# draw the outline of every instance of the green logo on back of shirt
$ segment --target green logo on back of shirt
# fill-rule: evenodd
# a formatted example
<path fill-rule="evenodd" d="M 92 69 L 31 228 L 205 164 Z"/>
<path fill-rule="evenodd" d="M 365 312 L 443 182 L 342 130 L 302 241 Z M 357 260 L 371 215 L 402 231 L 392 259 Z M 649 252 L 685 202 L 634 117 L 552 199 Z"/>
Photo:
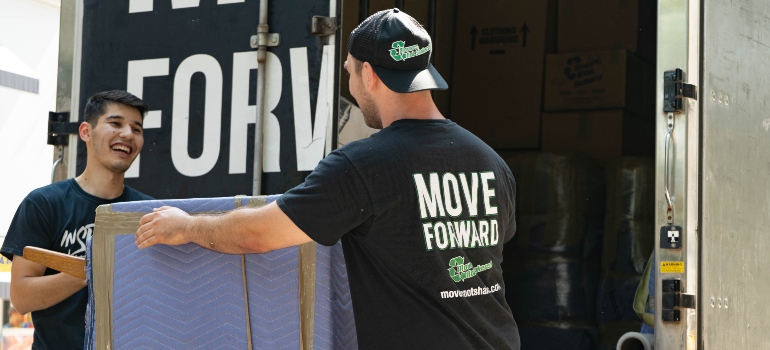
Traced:
<path fill-rule="evenodd" d="M 463 281 L 468 278 L 474 277 L 480 272 L 482 272 L 491 269 L 493 265 L 491 260 L 488 264 L 473 266 L 472 262 L 465 263 L 464 256 L 457 256 L 449 261 L 450 268 L 448 269 L 450 278 L 455 282 L 459 282 Z"/>

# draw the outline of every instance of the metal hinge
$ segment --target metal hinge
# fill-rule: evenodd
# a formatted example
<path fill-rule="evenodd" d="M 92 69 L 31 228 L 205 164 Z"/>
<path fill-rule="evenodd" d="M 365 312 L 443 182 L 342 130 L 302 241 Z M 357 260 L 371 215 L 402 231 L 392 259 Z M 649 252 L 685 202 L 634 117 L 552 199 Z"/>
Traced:
<path fill-rule="evenodd" d="M 690 84 L 684 83 L 684 74 L 682 70 L 678 68 L 674 70 L 664 72 L 664 99 L 663 104 L 664 112 L 682 112 L 683 108 L 682 98 L 689 98 L 697 100 L 697 86 Z"/>
<path fill-rule="evenodd" d="M 68 143 L 68 136 L 72 134 L 78 134 L 79 130 L 79 123 L 68 122 L 69 118 L 69 112 L 49 112 L 48 129 L 48 135 L 47 144 L 58 146 L 66 146 Z"/>
<path fill-rule="evenodd" d="M 261 46 L 270 47 L 278 46 L 280 43 L 280 33 L 268 33 L 268 29 L 267 25 L 259 25 L 257 30 L 257 34 L 251 36 L 250 40 L 250 44 L 251 48 L 255 49 Z"/>
<path fill-rule="evenodd" d="M 271 47 L 279 45 L 280 41 L 280 34 L 276 33 L 261 33 L 252 36 L 250 42 L 251 48 L 257 49 L 260 46 L 264 46 Z"/>
<path fill-rule="evenodd" d="M 333 17 L 313 16 L 311 28 L 312 28 L 312 34 L 318 36 L 329 36 L 335 34 L 338 28 L 337 18 Z"/>
<path fill-rule="evenodd" d="M 696 309 L 696 297 L 692 294 L 681 293 L 681 280 L 677 279 L 664 279 L 662 282 L 662 309 L 661 317 L 664 322 L 679 322 L 681 319 L 681 309 Z"/>

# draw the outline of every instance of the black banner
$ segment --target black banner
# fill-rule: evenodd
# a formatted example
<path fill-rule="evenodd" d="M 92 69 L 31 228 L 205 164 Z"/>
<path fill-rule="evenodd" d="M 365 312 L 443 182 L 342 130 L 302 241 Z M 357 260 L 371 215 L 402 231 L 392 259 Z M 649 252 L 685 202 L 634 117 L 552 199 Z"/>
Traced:
<path fill-rule="evenodd" d="M 86 0 L 84 6 L 80 97 L 81 115 L 87 98 L 95 92 L 114 89 L 125 89 L 141 97 L 149 104 L 151 112 L 145 118 L 144 147 L 140 156 L 126 175 L 126 184 L 159 199 L 252 195 L 254 148 L 254 122 L 256 118 L 256 78 L 258 73 L 255 50 L 250 47 L 250 37 L 256 33 L 259 17 L 259 0 L 130 0 L 118 1 Z M 316 105 L 327 106 L 338 98 L 335 89 L 329 89 L 328 79 L 334 79 L 335 47 L 327 46 L 326 56 L 322 39 L 311 34 L 311 16 L 330 16 L 330 0 L 274 0 L 269 3 L 268 21 L 270 33 L 280 33 L 280 45 L 269 48 L 266 75 L 266 104 L 268 112 L 265 117 L 263 194 L 281 193 L 301 183 L 322 156 L 325 143 L 328 106 L 317 112 Z M 78 146 L 77 174 L 85 169 L 85 144 L 81 141 Z"/>

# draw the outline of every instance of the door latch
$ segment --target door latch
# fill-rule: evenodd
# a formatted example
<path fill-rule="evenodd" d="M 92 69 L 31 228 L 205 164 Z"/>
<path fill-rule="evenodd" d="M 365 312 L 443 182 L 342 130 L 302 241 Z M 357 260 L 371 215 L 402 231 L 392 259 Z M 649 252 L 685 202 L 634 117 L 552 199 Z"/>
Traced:
<path fill-rule="evenodd" d="M 681 293 L 681 279 L 664 279 L 661 284 L 662 294 L 662 310 L 661 317 L 664 322 L 679 322 L 681 319 L 681 309 L 696 309 L 696 300 L 695 295 L 689 294 Z"/>
<path fill-rule="evenodd" d="M 677 113 L 683 111 L 683 98 L 689 98 L 697 100 L 697 86 L 690 84 L 684 83 L 684 72 L 678 68 L 677 69 L 664 72 L 664 95 L 663 106 L 664 112 L 672 112 Z"/>
<path fill-rule="evenodd" d="M 79 130 L 79 123 L 68 122 L 69 118 L 69 112 L 49 112 L 47 139 L 47 144 L 57 146 L 66 146 L 68 143 L 68 136 L 72 134 L 78 134 Z"/>
<path fill-rule="evenodd" d="M 312 34 L 316 36 L 329 36 L 335 34 L 338 28 L 338 22 L 336 17 L 313 16 L 311 26 L 312 30 Z"/>
<path fill-rule="evenodd" d="M 659 234 L 660 234 L 659 239 L 660 249 L 682 249 L 682 242 L 683 234 L 681 226 L 675 226 L 665 226 L 661 227 Z"/>

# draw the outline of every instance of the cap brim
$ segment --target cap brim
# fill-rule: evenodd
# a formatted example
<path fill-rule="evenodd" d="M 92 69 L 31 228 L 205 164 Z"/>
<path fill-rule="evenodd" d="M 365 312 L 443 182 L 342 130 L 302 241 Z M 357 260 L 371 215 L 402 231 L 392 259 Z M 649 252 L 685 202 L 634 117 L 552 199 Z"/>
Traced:
<path fill-rule="evenodd" d="M 427 90 L 446 90 L 448 86 L 446 82 L 430 62 L 428 68 L 423 70 L 417 70 L 409 71 L 389 69 L 374 65 L 372 67 L 378 76 L 389 89 L 395 92 L 402 93 L 406 93 Z"/>

